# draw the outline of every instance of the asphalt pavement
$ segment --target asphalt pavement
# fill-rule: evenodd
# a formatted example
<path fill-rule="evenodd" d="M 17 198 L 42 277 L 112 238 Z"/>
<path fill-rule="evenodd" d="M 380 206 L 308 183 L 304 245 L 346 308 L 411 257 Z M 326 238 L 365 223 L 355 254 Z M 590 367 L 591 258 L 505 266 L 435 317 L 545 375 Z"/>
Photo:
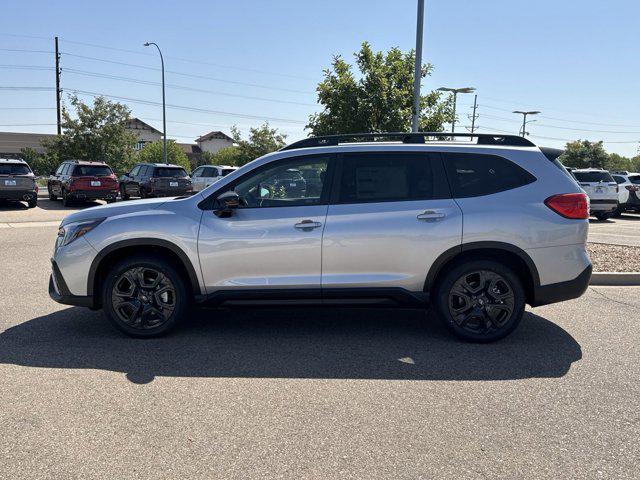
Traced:
<path fill-rule="evenodd" d="M 639 328 L 640 288 L 592 288 L 579 300 L 529 310 L 517 332 L 503 341 L 487 345 L 466 344 L 452 338 L 433 317 L 417 310 L 383 309 L 221 309 L 195 313 L 186 325 L 165 339 L 133 340 L 114 331 L 99 312 L 55 304 L 47 295 L 49 260 L 57 228 L 36 224 L 0 229 L 0 300 L 0 478 L 293 478 L 343 479 L 382 478 L 637 478 L 640 455 L 640 367 Z"/>

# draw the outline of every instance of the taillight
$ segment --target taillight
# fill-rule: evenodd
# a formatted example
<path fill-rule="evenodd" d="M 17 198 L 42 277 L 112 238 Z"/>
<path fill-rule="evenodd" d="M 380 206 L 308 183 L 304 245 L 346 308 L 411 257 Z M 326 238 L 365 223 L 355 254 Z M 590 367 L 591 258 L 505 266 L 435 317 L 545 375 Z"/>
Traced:
<path fill-rule="evenodd" d="M 628 185 L 624 187 L 629 191 L 634 192 L 638 191 L 640 187 L 639 187 L 635 185 Z"/>
<path fill-rule="evenodd" d="M 551 196 L 544 201 L 545 205 L 558 214 L 566 218 L 573 219 L 587 219 L 589 216 L 589 203 L 587 195 L 583 193 L 570 193 L 568 194 L 560 194 Z"/>

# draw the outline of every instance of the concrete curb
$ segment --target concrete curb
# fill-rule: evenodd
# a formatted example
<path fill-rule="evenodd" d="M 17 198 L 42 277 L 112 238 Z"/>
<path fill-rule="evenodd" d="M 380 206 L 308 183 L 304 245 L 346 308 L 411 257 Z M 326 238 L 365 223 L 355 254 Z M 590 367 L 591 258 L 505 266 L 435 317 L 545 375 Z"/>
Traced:
<path fill-rule="evenodd" d="M 593 272 L 590 281 L 590 286 L 640 286 L 640 273 L 634 272 Z"/>

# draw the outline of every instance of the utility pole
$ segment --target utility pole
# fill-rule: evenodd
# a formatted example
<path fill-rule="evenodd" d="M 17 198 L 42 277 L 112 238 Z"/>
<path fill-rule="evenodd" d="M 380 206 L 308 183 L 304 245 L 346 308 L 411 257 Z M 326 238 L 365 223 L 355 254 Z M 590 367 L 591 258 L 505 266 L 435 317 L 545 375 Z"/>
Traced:
<path fill-rule="evenodd" d="M 57 134 L 61 136 L 61 99 L 60 76 L 60 56 L 58 42 L 58 37 L 56 36 L 54 40 L 55 48 L 55 64 L 56 86 L 56 97 L 57 119 Z"/>
<path fill-rule="evenodd" d="M 541 113 L 540 111 L 513 111 L 512 113 L 522 114 L 523 116 L 523 121 L 521 135 L 523 137 L 525 137 L 527 133 L 526 131 L 527 117 L 529 115 L 533 115 Z"/>
<path fill-rule="evenodd" d="M 166 113 L 165 90 L 165 79 L 164 62 L 162 53 L 159 46 L 154 42 L 148 42 L 144 43 L 145 48 L 146 47 L 153 45 L 155 46 L 159 53 L 161 62 L 162 80 L 162 97 L 163 119 L 163 159 L 165 164 L 168 164 L 167 151 L 167 145 L 166 122 Z"/>
<path fill-rule="evenodd" d="M 474 97 L 473 114 L 472 112 L 471 121 L 472 121 L 471 126 L 471 133 L 473 134 L 475 130 L 475 120 L 476 120 L 478 116 L 476 115 L 477 103 L 477 93 Z"/>
<path fill-rule="evenodd" d="M 415 53 L 414 76 L 414 83 L 413 87 L 414 91 L 413 104 L 412 127 L 412 132 L 419 132 L 420 101 L 420 90 L 422 67 L 422 55 L 423 35 L 424 13 L 424 0 L 418 0 L 417 13 L 416 44 Z"/>
<path fill-rule="evenodd" d="M 453 95 L 453 115 L 451 125 L 451 133 L 455 133 L 456 106 L 457 100 L 457 95 L 460 93 L 472 93 L 476 89 L 473 87 L 454 88 L 446 87 L 441 87 L 436 90 L 446 92 L 451 92 Z"/>

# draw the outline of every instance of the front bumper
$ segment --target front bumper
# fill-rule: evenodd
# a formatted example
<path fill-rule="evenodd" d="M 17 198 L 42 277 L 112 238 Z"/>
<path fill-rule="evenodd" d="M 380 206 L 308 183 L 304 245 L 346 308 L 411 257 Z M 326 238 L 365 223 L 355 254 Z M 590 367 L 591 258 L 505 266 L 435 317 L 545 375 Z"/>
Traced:
<path fill-rule="evenodd" d="M 563 301 L 580 297 L 586 290 L 589 284 L 592 272 L 592 266 L 590 263 L 576 278 L 568 281 L 540 286 L 534 287 L 534 297 L 530 305 L 534 307 Z"/>
<path fill-rule="evenodd" d="M 37 198 L 37 192 L 34 190 L 4 190 L 0 189 L 0 200 L 26 201 L 31 201 Z"/>
<path fill-rule="evenodd" d="M 56 302 L 67 305 L 79 306 L 91 308 L 95 308 L 95 305 L 93 296 L 79 296 L 71 294 L 55 260 L 51 260 L 52 264 L 52 271 L 49 282 L 49 296 Z"/>
<path fill-rule="evenodd" d="M 68 196 L 73 199 L 80 200 L 101 200 L 116 199 L 118 194 L 118 190 L 74 190 L 69 192 L 68 191 Z"/>

